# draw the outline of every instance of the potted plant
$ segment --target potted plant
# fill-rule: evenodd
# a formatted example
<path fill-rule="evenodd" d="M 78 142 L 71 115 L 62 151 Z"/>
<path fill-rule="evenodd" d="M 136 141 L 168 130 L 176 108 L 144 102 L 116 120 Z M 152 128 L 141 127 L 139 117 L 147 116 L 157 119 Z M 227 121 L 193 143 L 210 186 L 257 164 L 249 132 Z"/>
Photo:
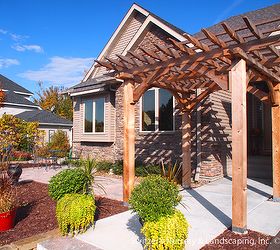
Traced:
<path fill-rule="evenodd" d="M 0 175 L 0 227 L 0 231 L 5 231 L 13 228 L 15 220 L 16 214 L 15 197 L 14 188 L 13 188 L 11 179 L 9 177 L 6 172 L 2 171 Z"/>

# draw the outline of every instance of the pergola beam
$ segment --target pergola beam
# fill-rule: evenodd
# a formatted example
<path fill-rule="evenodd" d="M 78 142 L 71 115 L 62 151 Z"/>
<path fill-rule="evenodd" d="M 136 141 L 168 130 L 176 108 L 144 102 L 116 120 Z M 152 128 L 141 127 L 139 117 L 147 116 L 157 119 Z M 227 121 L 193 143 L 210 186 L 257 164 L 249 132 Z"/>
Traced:
<path fill-rule="evenodd" d="M 179 66 L 183 64 L 187 64 L 192 61 L 193 62 L 200 62 L 211 59 L 215 58 L 219 58 L 225 55 L 230 56 L 229 51 L 235 48 L 240 48 L 246 51 L 250 52 L 257 48 L 257 49 L 269 46 L 279 42 L 280 34 L 274 36 L 270 36 L 262 39 L 254 40 L 248 42 L 243 44 L 237 44 L 231 45 L 226 48 L 217 48 L 207 52 L 198 52 L 193 55 L 184 54 L 179 58 L 170 58 L 163 62 L 158 62 L 154 61 L 150 64 L 146 64 L 142 66 L 129 69 L 125 70 L 128 72 L 135 75 L 136 74 L 152 71 L 156 69 L 169 67 L 170 68 L 175 66 Z M 140 57 L 142 62 L 147 62 L 146 57 L 130 51 L 128 53 L 132 54 L 136 57 Z M 152 60 L 149 56 L 148 58 Z"/>
<path fill-rule="evenodd" d="M 272 80 L 273 81 L 280 82 L 280 77 L 278 76 L 270 70 L 264 66 L 256 60 L 249 55 L 244 52 L 241 48 L 234 48 L 232 51 L 232 52 L 234 55 L 239 57 L 247 61 L 248 65 L 249 65 L 262 74 L 266 76 Z"/>

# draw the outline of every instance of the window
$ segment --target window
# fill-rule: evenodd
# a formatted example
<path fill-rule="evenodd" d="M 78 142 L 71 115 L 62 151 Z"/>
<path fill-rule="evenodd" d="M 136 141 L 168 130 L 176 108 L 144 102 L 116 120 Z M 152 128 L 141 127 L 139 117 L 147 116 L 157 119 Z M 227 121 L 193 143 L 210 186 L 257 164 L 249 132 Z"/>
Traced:
<path fill-rule="evenodd" d="M 84 132 L 87 133 L 95 133 L 104 132 L 104 106 L 105 102 L 104 98 L 100 98 L 96 99 L 89 99 L 84 101 Z"/>
<path fill-rule="evenodd" d="M 174 101 L 173 97 L 167 90 L 163 89 L 150 89 L 144 94 L 142 98 L 141 109 L 141 118 L 142 124 L 141 131 L 174 131 Z"/>
<path fill-rule="evenodd" d="M 47 141 L 51 142 L 51 139 L 55 132 L 55 130 L 49 130 L 49 140 Z"/>

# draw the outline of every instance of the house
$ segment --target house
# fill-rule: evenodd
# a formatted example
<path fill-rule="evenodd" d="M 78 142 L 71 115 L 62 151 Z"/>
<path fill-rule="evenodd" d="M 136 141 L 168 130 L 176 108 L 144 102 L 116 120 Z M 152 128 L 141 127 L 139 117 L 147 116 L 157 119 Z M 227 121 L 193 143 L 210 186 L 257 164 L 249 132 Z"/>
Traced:
<path fill-rule="evenodd" d="M 30 100 L 33 94 L 33 93 L 11 80 L 0 74 L 0 87 L 4 94 L 4 101 L 0 109 L 0 117 L 4 114 L 10 114 L 22 119 L 28 122 L 39 122 L 39 129 L 44 131 L 44 141 L 49 142 L 51 137 L 55 131 L 59 130 L 63 130 L 67 135 L 71 143 L 72 140 L 72 121 L 67 120 L 52 113 L 41 109 L 38 105 L 34 103 Z"/>
<path fill-rule="evenodd" d="M 94 63 L 82 81 L 68 90 L 73 100 L 74 111 L 73 126 L 73 150 L 82 152 L 82 155 L 104 160 L 114 161 L 121 160 L 123 156 L 124 110 L 123 81 L 112 77 L 106 68 Z M 231 173 L 231 93 L 227 90 L 221 90 L 212 93 L 191 113 L 191 158 L 193 173 L 195 179 L 203 178 L 209 180 L 214 180 Z M 147 163 L 157 163 L 161 161 L 181 160 L 182 154 L 182 117 L 177 107 L 177 103 L 171 93 L 165 89 L 157 88 L 155 83 L 154 87 L 149 89 L 145 93 L 135 105 L 135 130 L 136 134 L 135 147 L 135 153 L 136 161 Z M 134 3 L 98 57 L 99 61 L 105 59 L 109 62 L 118 63 L 117 59 L 121 58 L 127 54 L 132 54 L 136 56 L 144 49 L 151 49 L 152 44 L 165 45 L 172 44 L 172 39 L 176 42 L 186 41 L 185 32 L 138 5 Z M 249 143 L 248 147 L 249 157 L 249 174 L 255 177 L 271 178 L 271 112 L 269 108 L 254 96 L 248 93 L 248 129 Z M 266 8 L 246 13 L 246 16 L 256 22 L 280 17 L 280 3 Z M 237 29 L 241 22 L 242 16 L 235 16 L 225 20 L 232 27 Z M 217 24 L 207 29 L 215 33 L 219 33 L 221 24 Z M 251 169 L 250 162 L 261 162 L 260 167 Z M 258 85 L 264 92 L 268 92 L 267 85 L 263 83 Z M 193 36 L 200 39 L 204 34 L 200 32 Z M 192 94 L 198 96 L 202 90 L 197 89 Z M 139 57 L 139 61 L 145 59 Z"/>

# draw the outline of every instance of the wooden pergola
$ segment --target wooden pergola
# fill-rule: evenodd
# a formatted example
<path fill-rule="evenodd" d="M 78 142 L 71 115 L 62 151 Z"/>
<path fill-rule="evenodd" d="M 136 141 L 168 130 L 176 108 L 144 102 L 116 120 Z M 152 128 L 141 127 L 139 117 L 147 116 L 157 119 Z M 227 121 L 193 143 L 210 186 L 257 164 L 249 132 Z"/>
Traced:
<path fill-rule="evenodd" d="M 116 55 L 117 59 L 105 58 L 97 62 L 99 67 L 106 67 L 115 78 L 124 80 L 123 96 L 124 100 L 124 152 L 123 156 L 124 184 L 123 200 L 127 202 L 134 185 L 135 168 L 135 122 L 134 105 L 149 88 L 158 87 L 170 91 L 177 100 L 178 107 L 182 113 L 182 141 L 183 163 L 183 187 L 190 187 L 191 181 L 191 132 L 190 115 L 197 105 L 211 93 L 218 90 L 230 90 L 232 94 L 232 230 L 240 233 L 246 232 L 247 217 L 247 92 L 249 92 L 267 104 L 271 105 L 272 115 L 273 161 L 273 197 L 275 201 L 280 201 L 280 96 L 280 73 L 279 69 L 280 53 L 276 46 L 280 44 L 280 36 L 279 32 L 280 18 L 254 23 L 247 17 L 243 16 L 244 24 L 234 30 L 226 22 L 220 23 L 223 28 L 220 33 L 214 33 L 202 28 L 203 37 L 197 38 L 188 34 L 184 34 L 186 41 L 180 42 L 170 38 L 168 44 L 154 44 L 149 48 L 139 48 L 135 51 L 130 51 L 125 55 Z M 259 90 L 256 85 L 258 81 L 266 81 L 270 93 Z M 198 96 L 193 95 L 196 89 L 202 90 Z"/>

